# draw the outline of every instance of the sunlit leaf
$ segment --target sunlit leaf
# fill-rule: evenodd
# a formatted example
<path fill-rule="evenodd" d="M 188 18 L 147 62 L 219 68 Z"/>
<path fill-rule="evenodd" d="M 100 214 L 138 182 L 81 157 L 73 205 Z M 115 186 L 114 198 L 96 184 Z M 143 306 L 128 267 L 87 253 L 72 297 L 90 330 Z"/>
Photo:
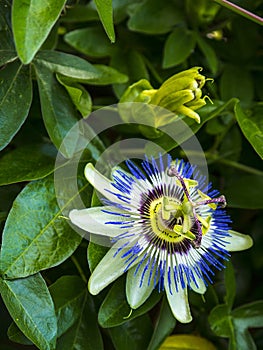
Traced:
<path fill-rule="evenodd" d="M 60 83 L 61 84 L 65 87 L 72 101 L 83 117 L 88 117 L 92 110 L 92 101 L 90 96 L 87 90 L 80 84 L 73 81 L 69 78 L 57 75 L 57 78 Z"/>
<path fill-rule="evenodd" d="M 37 67 L 44 67 L 53 72 L 58 73 L 65 76 L 73 79 L 77 82 L 91 84 L 100 85 L 104 85 L 116 83 L 123 83 L 127 81 L 127 77 L 123 74 L 116 70 L 110 67 L 102 65 L 92 65 L 87 61 L 77 56 L 72 55 L 60 52 L 50 51 L 40 51 L 37 55 L 34 61 Z"/>
<path fill-rule="evenodd" d="M 113 15 L 112 0 L 94 0 L 95 3 L 97 8 L 100 19 L 107 34 L 111 42 L 115 42 L 115 35 L 113 23 Z"/>
<path fill-rule="evenodd" d="M 56 22 L 67 0 L 59 0 L 55 1 L 51 0 L 30 0 L 28 1 L 14 0 L 12 8 L 12 20 L 15 43 L 18 54 L 21 60 L 24 64 L 28 64 L 33 58 L 47 37 L 51 29 Z"/>

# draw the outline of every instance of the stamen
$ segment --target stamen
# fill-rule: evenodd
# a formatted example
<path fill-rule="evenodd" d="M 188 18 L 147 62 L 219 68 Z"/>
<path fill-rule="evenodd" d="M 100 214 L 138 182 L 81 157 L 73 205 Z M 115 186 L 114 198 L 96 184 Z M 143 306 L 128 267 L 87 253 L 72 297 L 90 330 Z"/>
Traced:
<path fill-rule="evenodd" d="M 221 197 L 215 198 L 214 198 L 206 200 L 199 202 L 197 202 L 193 205 L 196 206 L 205 205 L 213 203 L 218 204 L 220 204 L 221 208 L 225 208 L 227 204 L 226 199 L 224 195 L 219 196 Z"/>

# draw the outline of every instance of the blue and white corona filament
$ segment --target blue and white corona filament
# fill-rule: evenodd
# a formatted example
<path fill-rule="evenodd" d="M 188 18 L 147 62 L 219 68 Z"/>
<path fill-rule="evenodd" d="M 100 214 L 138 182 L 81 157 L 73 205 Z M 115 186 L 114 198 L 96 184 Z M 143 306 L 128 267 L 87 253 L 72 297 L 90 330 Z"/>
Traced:
<path fill-rule="evenodd" d="M 135 309 L 142 305 L 149 296 L 154 288 L 165 291 L 173 314 L 180 321 L 186 323 L 192 319 L 188 302 L 187 289 L 203 294 L 208 283 L 212 283 L 214 270 L 224 268 L 223 260 L 229 258 L 229 251 L 247 249 L 253 244 L 250 237 L 230 230 L 229 226 L 230 220 L 224 209 L 226 202 L 224 196 L 219 196 L 218 191 L 211 189 L 211 185 L 206 185 L 205 178 L 199 175 L 194 166 L 181 160 L 173 162 L 168 156 L 157 159 L 143 160 L 141 170 L 131 161 L 125 162 L 131 173 L 126 172 L 120 168 L 115 168 L 112 173 L 112 181 L 101 175 L 90 163 L 86 166 L 85 171 L 86 179 L 105 197 L 104 206 L 71 211 L 69 216 L 71 221 L 79 227 L 89 232 L 110 237 L 113 245 L 92 273 L 89 283 L 90 294 L 97 294 L 104 288 L 121 275 L 127 271 L 126 291 L 127 299 L 131 308 Z"/>

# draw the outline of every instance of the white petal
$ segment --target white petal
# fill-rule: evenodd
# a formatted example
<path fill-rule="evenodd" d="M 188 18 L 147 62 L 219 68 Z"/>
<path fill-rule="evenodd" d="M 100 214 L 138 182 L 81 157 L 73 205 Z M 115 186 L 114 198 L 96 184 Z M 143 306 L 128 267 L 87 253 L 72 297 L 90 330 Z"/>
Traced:
<path fill-rule="evenodd" d="M 106 254 L 97 266 L 93 272 L 89 280 L 89 290 L 91 294 L 96 295 L 108 285 L 115 280 L 125 272 L 126 267 L 129 263 L 126 263 L 127 258 L 122 256 L 131 248 L 125 248 L 120 251 L 115 257 L 114 255 L 117 250 L 112 247 Z M 140 255 L 137 260 L 132 263 L 129 268 L 131 268 L 135 265 L 139 263 L 142 257 Z"/>
<path fill-rule="evenodd" d="M 253 242 L 252 238 L 248 235 L 242 234 L 232 230 L 229 230 L 229 234 L 232 236 L 226 237 L 224 239 L 225 243 L 226 241 L 225 249 L 229 251 L 239 251 L 247 249 L 253 246 Z"/>
<path fill-rule="evenodd" d="M 192 271 L 193 273 L 196 281 L 198 285 L 198 288 L 195 283 L 191 280 L 190 285 L 191 289 L 195 292 L 200 294 L 204 294 L 205 293 L 207 288 L 204 282 L 201 278 L 197 276 L 196 271 L 195 273 L 193 269 Z"/>
<path fill-rule="evenodd" d="M 88 163 L 85 168 L 84 172 L 87 179 L 92 186 L 101 193 L 104 197 L 113 202 L 124 204 L 124 202 L 117 196 L 120 196 L 125 195 L 114 187 L 109 179 L 108 179 L 98 172 L 91 163 Z M 116 195 L 112 194 L 115 193 Z"/>
<path fill-rule="evenodd" d="M 73 224 L 86 231 L 92 233 L 114 237 L 122 233 L 127 232 L 127 228 L 122 228 L 122 226 L 131 221 L 131 218 L 127 216 L 119 209 L 109 206 L 105 206 L 103 207 L 95 207 L 86 209 L 78 210 L 75 209 L 69 212 L 69 218 Z M 117 215 L 106 213 L 103 211 L 113 212 L 121 215 Z"/>
<path fill-rule="evenodd" d="M 152 270 L 152 277 L 149 282 L 150 282 L 148 286 L 148 282 L 151 271 L 152 261 L 148 262 L 148 258 L 146 258 L 140 266 L 136 273 L 137 266 L 135 266 L 127 272 L 126 288 L 126 292 L 127 300 L 131 308 L 135 309 L 141 306 L 145 302 L 152 292 L 154 288 L 154 279 L 155 269 Z M 144 278 L 141 284 L 142 275 L 144 272 Z M 148 269 L 147 267 L 148 264 Z"/>
<path fill-rule="evenodd" d="M 173 277 L 171 280 L 171 291 L 170 291 L 168 283 L 167 276 L 164 281 L 167 298 L 173 314 L 176 319 L 182 323 L 188 323 L 192 321 L 192 318 L 188 300 L 187 292 L 187 288 L 183 289 L 180 283 L 178 283 L 178 292 L 176 289 L 175 283 Z"/>

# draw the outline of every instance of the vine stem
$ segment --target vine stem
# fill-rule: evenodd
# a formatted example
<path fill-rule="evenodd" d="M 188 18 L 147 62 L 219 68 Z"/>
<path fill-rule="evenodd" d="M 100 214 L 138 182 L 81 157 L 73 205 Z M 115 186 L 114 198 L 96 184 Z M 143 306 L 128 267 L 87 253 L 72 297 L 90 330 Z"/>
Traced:
<path fill-rule="evenodd" d="M 232 2 L 225 0 L 212 0 L 215 2 L 235 12 L 244 17 L 253 21 L 258 24 L 263 25 L 263 18 L 237 5 L 232 3 Z"/>
<path fill-rule="evenodd" d="M 86 285 L 88 283 L 87 279 L 78 261 L 73 254 L 71 257 L 70 257 L 73 263 L 78 271 L 80 276 Z"/>

